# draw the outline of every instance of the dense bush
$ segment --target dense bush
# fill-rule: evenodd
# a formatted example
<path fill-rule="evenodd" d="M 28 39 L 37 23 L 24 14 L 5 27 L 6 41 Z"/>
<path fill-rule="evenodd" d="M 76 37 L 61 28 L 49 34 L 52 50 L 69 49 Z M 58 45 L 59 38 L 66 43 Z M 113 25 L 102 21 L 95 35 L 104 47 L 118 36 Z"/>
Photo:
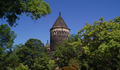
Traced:
<path fill-rule="evenodd" d="M 62 67 L 62 69 L 60 70 L 78 70 L 78 67 L 76 65 L 72 64 L 71 66 Z"/>

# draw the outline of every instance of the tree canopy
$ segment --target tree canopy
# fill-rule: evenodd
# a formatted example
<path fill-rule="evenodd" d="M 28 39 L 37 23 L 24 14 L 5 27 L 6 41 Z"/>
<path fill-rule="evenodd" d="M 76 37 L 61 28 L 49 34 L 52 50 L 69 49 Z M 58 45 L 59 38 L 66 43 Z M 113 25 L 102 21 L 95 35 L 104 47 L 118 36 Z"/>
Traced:
<path fill-rule="evenodd" d="M 16 36 L 16 34 L 14 33 L 14 31 L 11 31 L 10 27 L 7 24 L 2 24 L 0 25 L 0 70 L 5 70 L 7 65 L 8 66 L 11 61 L 10 60 L 11 60 L 11 57 L 14 57 L 12 55 L 10 55 L 11 54 L 11 49 L 14 42 L 14 40 Z M 15 59 L 13 58 L 13 59 Z M 11 57 L 10 57 L 11 56 Z M 10 58 L 9 57 L 10 57 Z M 2 67 L 2 68 L 1 68 Z"/>
<path fill-rule="evenodd" d="M 26 44 L 19 47 L 18 48 L 16 51 L 16 53 L 20 59 L 20 61 L 18 62 L 25 64 L 23 65 L 27 65 L 29 69 L 34 70 L 51 70 L 53 65 L 51 65 L 55 63 L 49 63 L 49 61 L 51 61 L 49 56 L 47 54 L 47 50 L 45 46 L 44 48 L 44 45 L 40 40 L 36 39 L 30 39 L 25 43 Z"/>
<path fill-rule="evenodd" d="M 51 10 L 48 3 L 47 3 L 43 0 L 0 0 L 0 18 L 2 19 L 3 18 L 8 20 L 6 20 L 10 26 L 17 25 L 16 20 L 19 20 L 20 19 L 19 15 L 22 15 L 24 13 L 28 16 L 32 17 L 30 18 L 33 19 L 37 20 L 37 19 L 42 17 L 40 16 L 44 16 L 51 13 Z"/>
<path fill-rule="evenodd" d="M 98 70 L 102 69 L 103 70 L 115 70 L 120 69 L 120 56 L 119 58 L 120 54 L 120 50 L 119 52 L 120 48 L 120 17 L 115 18 L 114 20 L 110 20 L 109 22 L 104 20 L 103 17 L 99 19 L 101 20 L 99 21 L 95 21 L 93 25 L 88 25 L 88 23 L 86 23 L 86 24 L 82 29 L 78 31 L 78 34 L 80 38 L 79 39 L 76 43 L 74 41 L 72 44 L 74 48 L 78 48 L 82 47 L 82 54 L 79 55 L 79 59 L 81 62 L 81 69 L 85 69 L 89 70 L 91 69 Z"/>
<path fill-rule="evenodd" d="M 71 46 L 68 46 L 70 45 L 66 42 L 67 43 L 62 44 L 64 43 L 58 43 L 58 44 L 55 48 L 55 52 L 52 54 L 53 58 L 53 60 L 54 58 L 56 63 L 60 68 L 64 66 L 68 66 L 68 63 L 71 58 L 74 57 L 74 52 Z"/>
<path fill-rule="evenodd" d="M 120 17 L 115 18 L 114 20 L 106 21 L 102 18 L 100 18 L 100 21 L 96 21 L 92 24 L 90 25 L 89 26 L 87 22 L 86 24 L 82 29 L 77 32 L 79 33 L 75 35 L 71 35 L 68 41 L 61 45 L 62 44 L 58 44 L 56 47 L 56 51 L 53 54 L 54 58 L 56 59 L 58 56 L 59 58 L 56 62 L 60 68 L 65 66 L 69 66 L 69 65 L 73 64 L 77 65 L 80 70 L 111 70 L 115 70 L 120 69 Z M 79 62 L 80 63 L 76 63 L 76 61 Z M 76 60 L 75 62 L 74 60 L 75 58 Z M 70 56 L 73 55 L 72 57 Z"/>
<path fill-rule="evenodd" d="M 44 45 L 40 40 L 36 39 L 31 39 L 27 40 L 27 42 L 23 45 L 24 44 L 14 45 L 13 47 L 14 40 L 16 36 L 16 35 L 13 30 L 12 32 L 10 28 L 7 24 L 1 24 L 0 27 L 0 70 L 52 70 L 52 66 L 53 67 L 55 63 L 54 64 L 54 60 L 50 59 L 49 55 L 48 57 L 46 46 L 45 48 Z"/>

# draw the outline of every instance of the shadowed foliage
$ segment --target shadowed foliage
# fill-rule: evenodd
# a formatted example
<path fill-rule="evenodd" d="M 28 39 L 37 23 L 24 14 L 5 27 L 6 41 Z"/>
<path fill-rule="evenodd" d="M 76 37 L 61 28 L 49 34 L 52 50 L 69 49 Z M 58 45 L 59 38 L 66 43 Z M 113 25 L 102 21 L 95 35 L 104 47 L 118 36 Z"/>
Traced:
<path fill-rule="evenodd" d="M 24 13 L 28 16 L 32 17 L 30 18 L 33 19 L 37 20 L 38 18 L 42 18 L 41 17 L 51 13 L 51 10 L 48 3 L 47 3 L 43 0 L 0 0 L 0 16 L 1 20 L 2 18 L 6 19 L 6 20 L 11 27 L 14 25 L 15 26 L 19 24 L 15 23 L 17 22 L 15 21 L 20 19 L 20 15 L 22 15 Z"/>
<path fill-rule="evenodd" d="M 62 67 L 62 69 L 60 70 L 78 70 L 78 67 L 76 65 L 72 64 L 71 66 Z"/>

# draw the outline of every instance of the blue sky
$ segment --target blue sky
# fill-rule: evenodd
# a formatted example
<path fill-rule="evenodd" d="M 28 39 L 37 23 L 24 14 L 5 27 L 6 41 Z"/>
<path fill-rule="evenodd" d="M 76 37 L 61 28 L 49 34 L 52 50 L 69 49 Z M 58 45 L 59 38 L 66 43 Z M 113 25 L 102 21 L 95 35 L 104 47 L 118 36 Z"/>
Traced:
<path fill-rule="evenodd" d="M 21 19 L 17 21 L 18 25 L 17 27 L 11 27 L 11 31 L 12 29 L 17 35 L 17 36 L 14 41 L 15 42 L 14 45 L 16 44 L 20 44 L 20 43 L 24 44 L 28 39 L 33 38 L 41 40 L 44 44 L 45 46 L 47 42 L 48 39 L 50 44 L 50 33 L 49 31 L 50 29 L 53 25 L 59 15 L 59 10 L 61 13 L 61 15 L 64 20 L 69 28 L 71 29 L 70 32 L 70 34 L 77 34 L 78 31 L 84 27 L 86 22 L 88 22 L 88 24 L 93 24 L 94 21 L 98 21 L 101 16 L 102 18 L 103 16 L 104 20 L 109 21 L 109 20 L 117 17 L 118 16 L 120 16 L 120 0 L 45 0 L 49 5 L 51 7 L 52 13 L 48 15 L 45 16 L 47 17 L 43 17 L 35 21 L 33 20 L 31 20 L 31 18 L 24 15 L 19 18 Z M 1 19 L 0 22 L 5 24 L 7 22 L 3 19 Z"/>

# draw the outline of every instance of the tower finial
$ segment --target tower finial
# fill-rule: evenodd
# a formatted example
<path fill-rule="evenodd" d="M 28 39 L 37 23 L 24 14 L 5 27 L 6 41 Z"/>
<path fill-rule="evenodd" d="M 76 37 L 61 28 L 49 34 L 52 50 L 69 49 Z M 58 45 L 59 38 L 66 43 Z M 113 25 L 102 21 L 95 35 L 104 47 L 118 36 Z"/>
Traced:
<path fill-rule="evenodd" d="M 48 44 L 48 39 L 47 42 Z"/>
<path fill-rule="evenodd" d="M 61 12 L 59 12 L 59 15 L 61 15 Z"/>

